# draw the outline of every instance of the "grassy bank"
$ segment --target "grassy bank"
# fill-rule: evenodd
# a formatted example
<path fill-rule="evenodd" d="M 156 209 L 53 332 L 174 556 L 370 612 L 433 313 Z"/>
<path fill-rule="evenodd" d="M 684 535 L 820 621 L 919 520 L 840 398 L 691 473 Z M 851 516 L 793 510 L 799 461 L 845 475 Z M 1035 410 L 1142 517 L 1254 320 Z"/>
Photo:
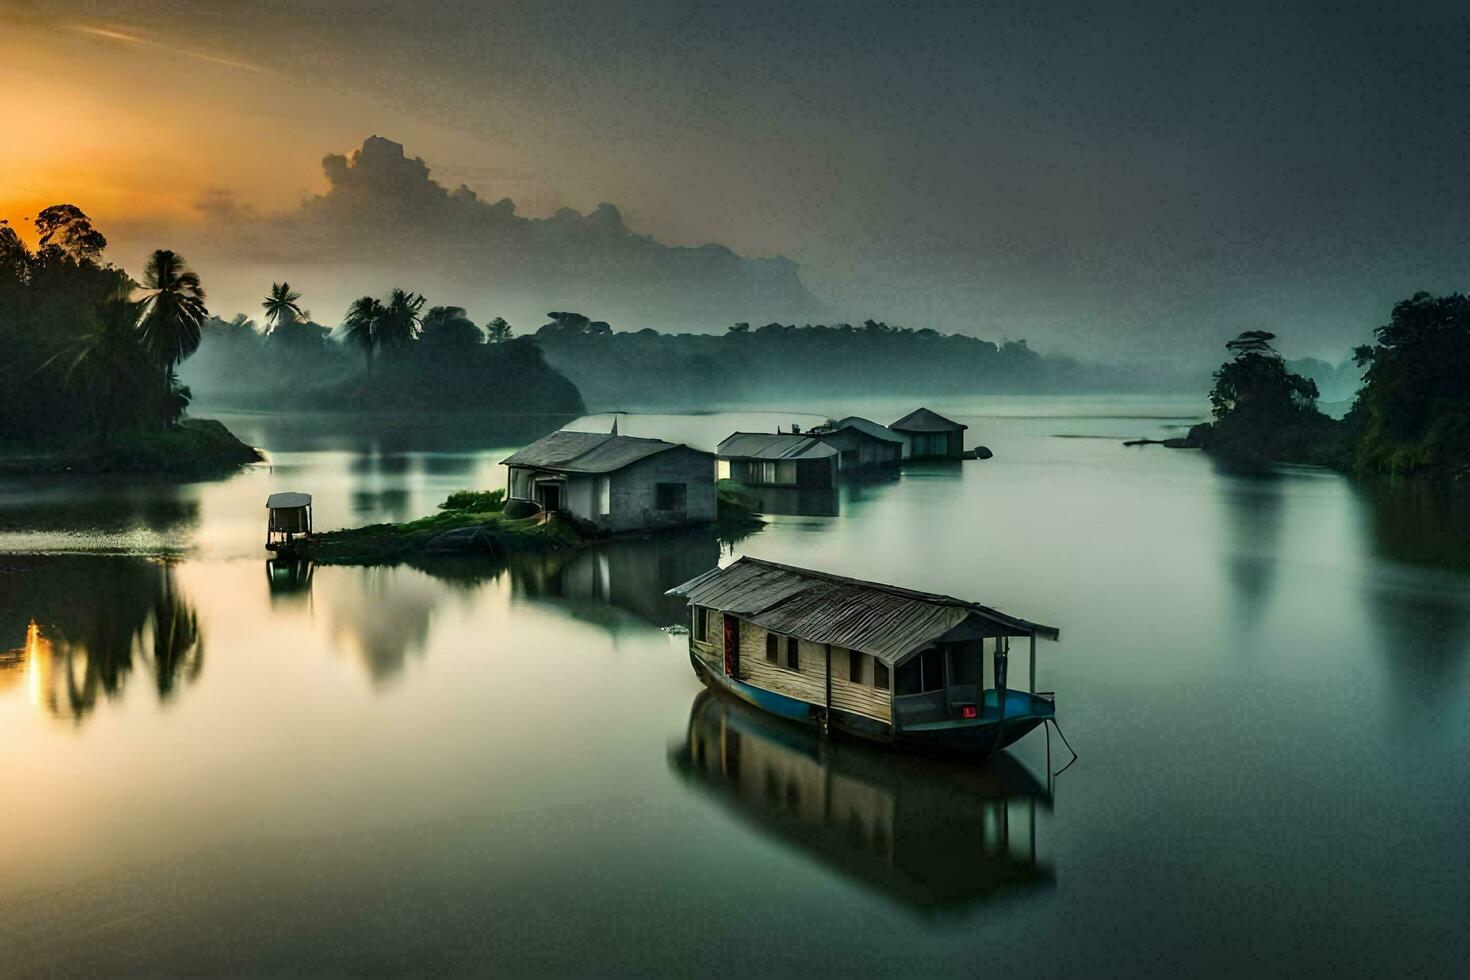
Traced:
<path fill-rule="evenodd" d="M 30 448 L 0 449 L 0 473 L 136 473 L 191 478 L 224 475 L 242 466 L 263 460 L 261 454 L 235 437 L 222 423 L 211 419 L 187 419 L 174 429 L 155 431 L 122 433 L 106 446 L 91 448 L 70 448 L 38 451 Z"/>
<path fill-rule="evenodd" d="M 514 553 L 568 550 L 608 539 L 573 519 L 555 515 L 546 520 L 539 515 L 519 518 L 507 516 L 503 509 L 503 491 L 465 491 L 454 492 L 439 508 L 442 512 L 404 523 L 386 523 L 320 533 L 296 543 L 296 555 L 327 564 L 380 564 L 421 560 L 428 557 L 479 556 L 502 559 Z M 761 525 L 748 498 L 739 486 L 723 480 L 718 490 L 719 506 L 717 526 L 721 533 L 749 531 Z"/>

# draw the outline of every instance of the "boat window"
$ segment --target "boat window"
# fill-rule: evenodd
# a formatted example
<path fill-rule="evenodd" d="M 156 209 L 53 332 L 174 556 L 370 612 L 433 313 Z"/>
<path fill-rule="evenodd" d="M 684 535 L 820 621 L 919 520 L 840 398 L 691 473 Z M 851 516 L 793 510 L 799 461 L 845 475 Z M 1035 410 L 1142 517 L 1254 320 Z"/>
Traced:
<path fill-rule="evenodd" d="M 771 663 L 777 663 L 778 657 L 778 638 L 775 633 L 767 632 L 766 637 L 766 660 Z"/>
<path fill-rule="evenodd" d="M 849 680 L 854 683 L 861 684 L 863 680 L 863 662 L 867 656 L 855 650 L 848 650 L 849 664 Z"/>
<path fill-rule="evenodd" d="M 799 670 L 799 645 L 796 636 L 787 637 L 787 667 L 794 671 Z"/>
<path fill-rule="evenodd" d="M 977 650 L 964 645 L 954 645 L 949 648 L 951 682 L 955 685 L 976 685 L 979 681 L 979 671 L 981 660 Z"/>
<path fill-rule="evenodd" d="M 918 657 L 914 657 L 898 667 L 895 673 L 894 694 L 900 696 L 918 694 L 922 691 L 920 661 Z"/>
<path fill-rule="evenodd" d="M 918 659 L 922 662 L 922 691 L 928 692 L 941 690 L 945 687 L 942 651 L 936 648 L 923 650 Z"/>
<path fill-rule="evenodd" d="M 874 666 L 873 686 L 878 689 L 887 690 L 889 687 L 889 669 L 887 665 L 875 659 Z"/>
<path fill-rule="evenodd" d="M 707 619 L 705 607 L 695 606 L 692 607 L 693 623 L 692 628 L 694 640 L 704 642 L 707 637 Z"/>

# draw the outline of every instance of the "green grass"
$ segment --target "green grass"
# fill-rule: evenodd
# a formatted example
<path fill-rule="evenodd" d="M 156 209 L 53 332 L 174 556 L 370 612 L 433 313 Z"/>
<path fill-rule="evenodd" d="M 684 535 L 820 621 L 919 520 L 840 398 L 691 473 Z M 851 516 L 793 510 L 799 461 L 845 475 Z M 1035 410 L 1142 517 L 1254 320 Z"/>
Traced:
<path fill-rule="evenodd" d="M 498 512 L 504 508 L 505 493 L 503 489 L 488 491 L 461 490 L 450 494 L 448 498 L 437 507 L 442 510 L 451 511 Z"/>

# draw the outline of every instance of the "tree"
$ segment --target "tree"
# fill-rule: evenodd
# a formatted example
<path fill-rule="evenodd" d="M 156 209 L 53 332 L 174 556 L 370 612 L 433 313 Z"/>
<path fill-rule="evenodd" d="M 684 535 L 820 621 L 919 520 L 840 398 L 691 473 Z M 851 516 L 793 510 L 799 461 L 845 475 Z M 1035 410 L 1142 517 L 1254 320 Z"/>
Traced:
<path fill-rule="evenodd" d="M 153 375 L 148 363 L 148 354 L 141 342 L 140 324 L 145 302 L 131 299 L 129 287 L 122 286 L 99 307 L 93 326 L 58 356 L 66 359 L 66 385 L 75 392 L 84 393 L 94 414 L 93 424 L 100 444 L 111 441 L 117 423 L 136 414 L 137 404 L 147 389 L 147 379 Z"/>
<path fill-rule="evenodd" d="M 1271 344 L 1276 335 L 1263 331 L 1246 331 L 1226 344 L 1226 349 L 1234 353 L 1233 359 L 1224 363 L 1214 374 L 1215 384 L 1209 394 L 1214 416 L 1218 422 L 1237 415 L 1256 423 L 1279 423 L 1304 410 L 1315 411 L 1315 403 L 1319 395 L 1315 382 L 1287 370 L 1280 355 Z"/>
<path fill-rule="evenodd" d="M 486 342 L 492 344 L 503 343 L 512 339 L 513 335 L 513 330 L 511 326 L 504 318 L 497 316 L 485 325 Z"/>
<path fill-rule="evenodd" d="M 404 347 L 417 338 L 421 329 L 421 311 L 425 303 L 425 296 L 394 288 L 390 294 L 388 302 L 383 305 L 379 325 L 379 345 L 386 347 Z"/>
<path fill-rule="evenodd" d="M 362 349 L 366 357 L 368 374 L 371 374 L 374 354 L 376 349 L 381 343 L 381 329 L 386 309 L 379 300 L 370 296 L 364 296 L 353 302 L 344 317 L 343 322 L 348 342 L 356 345 Z"/>
<path fill-rule="evenodd" d="M 301 294 L 291 289 L 287 282 L 272 283 L 271 291 L 264 299 L 262 305 L 265 312 L 265 320 L 270 330 L 284 323 L 291 323 L 302 317 L 302 311 L 297 301 L 301 298 Z"/>
<path fill-rule="evenodd" d="M 171 374 L 176 365 L 194 353 L 200 344 L 203 322 L 208 316 L 203 289 L 198 275 L 188 268 L 182 256 L 170 250 L 160 249 L 151 255 L 145 268 L 143 284 L 144 292 L 143 340 L 159 367 L 162 386 L 166 392 L 171 385 Z"/>
<path fill-rule="evenodd" d="M 1422 291 L 1394 306 L 1388 323 L 1375 329 L 1375 343 L 1355 349 L 1355 363 L 1364 370 L 1364 382 L 1348 419 L 1359 430 L 1355 462 L 1359 467 L 1395 470 L 1470 468 L 1470 298 L 1458 293 L 1438 298 Z"/>
<path fill-rule="evenodd" d="M 33 221 L 40 236 L 38 244 L 41 249 L 54 249 L 74 261 L 95 260 L 108 244 L 106 238 L 92 226 L 90 218 L 79 208 L 70 204 L 58 204 L 43 209 Z"/>
<path fill-rule="evenodd" d="M 484 337 L 479 327 L 468 318 L 464 308 L 455 306 L 435 306 L 422 319 L 422 342 L 427 346 L 439 349 L 461 349 L 482 344 Z"/>

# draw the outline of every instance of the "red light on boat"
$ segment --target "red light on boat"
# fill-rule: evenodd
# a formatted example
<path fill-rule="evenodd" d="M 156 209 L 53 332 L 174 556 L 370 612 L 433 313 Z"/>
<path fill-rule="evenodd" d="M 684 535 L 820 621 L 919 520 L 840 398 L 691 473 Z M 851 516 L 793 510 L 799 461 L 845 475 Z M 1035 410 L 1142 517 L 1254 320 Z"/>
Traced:
<path fill-rule="evenodd" d="M 967 719 L 973 719 L 977 717 L 977 710 L 975 706 L 971 705 L 964 705 L 962 708 L 962 718 Z"/>

